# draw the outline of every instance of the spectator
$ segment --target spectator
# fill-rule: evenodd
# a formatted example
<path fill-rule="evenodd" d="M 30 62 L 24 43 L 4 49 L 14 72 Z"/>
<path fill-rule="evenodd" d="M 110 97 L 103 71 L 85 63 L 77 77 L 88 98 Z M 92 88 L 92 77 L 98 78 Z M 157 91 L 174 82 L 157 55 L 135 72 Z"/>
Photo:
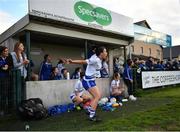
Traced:
<path fill-rule="evenodd" d="M 170 60 L 170 59 L 166 62 L 165 67 L 165 69 L 168 70 L 172 70 L 172 64 Z"/>
<path fill-rule="evenodd" d="M 65 68 L 64 65 L 64 60 L 63 59 L 59 59 L 57 66 L 58 70 L 58 75 L 61 76 L 61 70 Z"/>
<path fill-rule="evenodd" d="M 32 60 L 30 60 L 31 73 L 31 80 L 34 81 L 38 81 L 39 77 L 36 73 L 34 73 L 32 69 L 34 66 L 34 64 Z"/>
<path fill-rule="evenodd" d="M 113 76 L 113 80 L 111 81 L 110 92 L 111 97 L 117 98 L 115 99 L 119 102 L 121 102 L 123 98 L 124 87 L 123 89 L 121 82 L 120 81 L 120 74 L 117 72 L 115 72 Z"/>
<path fill-rule="evenodd" d="M 101 78 L 108 78 L 109 76 L 109 72 L 108 65 L 106 60 L 103 60 L 102 63 L 102 68 L 100 70 Z"/>
<path fill-rule="evenodd" d="M 139 58 L 135 58 L 134 61 L 133 59 L 134 65 L 131 67 L 137 69 L 139 68 Z"/>
<path fill-rule="evenodd" d="M 85 89 L 83 88 L 82 81 L 84 75 L 85 74 L 81 72 L 80 77 L 79 81 L 78 79 L 75 85 L 73 93 L 71 93 L 70 98 L 75 105 L 80 105 L 78 104 L 84 103 L 90 100 L 92 98 L 87 94 L 85 93 Z"/>
<path fill-rule="evenodd" d="M 78 66 L 75 70 L 75 71 L 72 75 L 71 79 L 80 79 L 80 74 L 82 71 L 83 70 L 79 67 Z"/>
<path fill-rule="evenodd" d="M 21 71 L 21 75 L 25 80 L 27 76 L 27 69 L 26 71 L 27 66 L 29 63 L 30 62 L 27 58 L 26 54 L 24 52 L 24 47 L 23 43 L 19 42 L 18 41 L 15 45 L 14 50 L 15 51 L 11 53 L 13 60 L 14 67 L 15 69 L 19 69 Z"/>
<path fill-rule="evenodd" d="M 154 69 L 157 71 L 163 71 L 164 70 L 163 66 L 160 61 L 157 61 L 156 65 L 155 63 L 154 65 Z"/>
<path fill-rule="evenodd" d="M 141 73 L 141 71 L 146 71 L 148 69 L 146 65 L 144 60 L 140 60 L 139 62 L 139 66 L 140 70 L 139 68 L 140 71 L 137 72 Z"/>
<path fill-rule="evenodd" d="M 120 65 L 119 58 L 114 58 L 113 62 L 114 68 L 114 72 L 119 72 L 120 70 Z"/>
<path fill-rule="evenodd" d="M 12 56 L 9 54 L 8 49 L 8 48 L 4 46 L 0 46 L 0 77 L 4 78 L 2 77 L 8 77 L 10 69 L 11 70 L 13 66 Z"/>
<path fill-rule="evenodd" d="M 139 81 L 140 83 L 139 79 L 140 81 L 141 75 L 139 65 L 139 58 L 135 58 L 133 61 L 133 67 L 132 65 L 133 70 L 132 68 L 133 72 L 133 90 L 134 90 L 139 87 L 138 84 Z"/>
<path fill-rule="evenodd" d="M 89 58 L 93 55 L 94 55 L 97 47 L 96 46 L 92 46 L 90 51 L 88 53 L 88 58 Z"/>
<path fill-rule="evenodd" d="M 133 75 L 132 70 L 133 62 L 130 58 L 129 60 L 128 58 L 127 63 L 124 70 L 123 76 L 126 86 L 127 84 L 128 89 L 129 99 L 133 101 L 136 101 L 137 99 L 138 98 L 134 97 L 133 92 Z"/>
<path fill-rule="evenodd" d="M 53 67 L 52 70 L 50 77 L 50 80 L 60 80 L 61 78 L 62 77 L 58 75 L 58 68 L 57 67 Z"/>
<path fill-rule="evenodd" d="M 49 80 L 50 79 L 50 75 L 52 70 L 51 57 L 50 58 L 49 54 L 46 54 L 44 57 L 44 61 L 42 62 L 39 75 L 41 81 L 42 80 Z"/>
<path fill-rule="evenodd" d="M 10 86 L 11 84 L 9 82 L 9 72 L 13 66 L 12 65 L 13 63 L 11 55 L 8 52 L 8 48 L 4 46 L 0 46 L 0 113 L 3 114 L 7 112 L 7 107 L 9 107 L 9 109 L 12 105 L 12 99 L 11 101 L 12 93 L 14 93 L 10 90 L 12 90 Z"/>
<path fill-rule="evenodd" d="M 147 70 L 154 70 L 154 61 L 152 57 L 148 57 L 148 61 L 147 59 L 146 64 Z"/>
<path fill-rule="evenodd" d="M 68 70 L 65 68 L 61 70 L 61 79 L 65 79 L 66 80 L 70 79 L 70 76 Z"/>
<path fill-rule="evenodd" d="M 164 61 L 162 61 L 160 63 L 161 65 L 161 69 L 164 70 L 165 70 L 165 66 Z"/>
<path fill-rule="evenodd" d="M 178 70 L 179 69 L 178 62 L 176 59 L 173 61 L 172 68 L 172 70 Z"/>

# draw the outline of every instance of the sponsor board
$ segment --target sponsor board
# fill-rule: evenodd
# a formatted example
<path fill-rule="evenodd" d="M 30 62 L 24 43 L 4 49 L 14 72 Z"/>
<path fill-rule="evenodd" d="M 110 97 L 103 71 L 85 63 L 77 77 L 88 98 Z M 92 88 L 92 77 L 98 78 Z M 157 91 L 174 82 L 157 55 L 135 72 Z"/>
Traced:
<path fill-rule="evenodd" d="M 84 26 L 92 28 L 110 32 L 117 34 L 129 36 L 134 37 L 133 19 L 130 18 L 120 14 L 113 12 L 101 7 L 79 0 L 29 0 L 29 6 L 28 4 L 29 10 L 29 14 L 32 15 L 45 18 L 51 19 L 68 23 L 73 24 Z"/>
<path fill-rule="evenodd" d="M 142 73 L 142 85 L 143 89 L 145 89 L 149 88 L 162 86 L 175 84 L 179 84 L 180 82 L 180 71 L 146 71 L 148 72 L 144 71 Z"/>

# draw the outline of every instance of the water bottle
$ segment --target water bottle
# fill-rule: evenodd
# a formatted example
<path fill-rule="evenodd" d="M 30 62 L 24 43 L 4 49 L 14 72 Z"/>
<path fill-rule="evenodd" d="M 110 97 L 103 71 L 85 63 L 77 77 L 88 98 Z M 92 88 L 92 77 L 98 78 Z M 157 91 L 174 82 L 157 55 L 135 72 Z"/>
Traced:
<path fill-rule="evenodd" d="M 71 79 L 70 78 L 70 74 L 71 73 L 67 72 L 67 80 Z"/>
<path fill-rule="evenodd" d="M 27 123 L 25 126 L 25 130 L 28 131 L 30 130 L 30 127 Z"/>

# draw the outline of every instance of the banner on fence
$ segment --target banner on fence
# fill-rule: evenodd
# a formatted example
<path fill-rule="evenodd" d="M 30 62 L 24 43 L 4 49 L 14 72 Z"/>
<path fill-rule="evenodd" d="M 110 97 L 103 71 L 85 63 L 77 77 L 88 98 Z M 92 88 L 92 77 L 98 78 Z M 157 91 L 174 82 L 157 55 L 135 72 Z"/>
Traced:
<path fill-rule="evenodd" d="M 180 71 L 147 71 L 149 72 L 144 71 L 143 73 L 142 71 L 142 85 L 143 89 L 145 89 L 155 87 L 169 85 L 176 84 L 180 83 Z"/>

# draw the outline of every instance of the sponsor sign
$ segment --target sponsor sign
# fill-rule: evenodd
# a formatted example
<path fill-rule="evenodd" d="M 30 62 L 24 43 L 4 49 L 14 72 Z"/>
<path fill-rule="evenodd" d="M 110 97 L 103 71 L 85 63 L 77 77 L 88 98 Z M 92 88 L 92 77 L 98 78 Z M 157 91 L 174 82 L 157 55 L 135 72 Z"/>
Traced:
<path fill-rule="evenodd" d="M 59 21 L 63 21 L 63 22 L 75 24 L 92 28 L 110 32 L 117 34 L 119 34 L 133 37 L 134 35 L 133 23 L 133 19 L 130 18 L 116 13 L 103 8 L 83 1 L 77 0 L 29 0 L 29 14 L 40 17 L 52 19 Z"/>
<path fill-rule="evenodd" d="M 77 16 L 81 19 L 87 22 L 91 22 L 95 21 L 99 24 L 103 26 L 106 26 L 111 24 L 112 20 L 111 15 L 106 9 L 100 7 L 92 8 L 94 7 L 90 4 L 82 1 L 80 1 L 76 3 L 74 7 L 74 10 Z"/>
<path fill-rule="evenodd" d="M 145 89 L 155 87 L 169 85 L 175 84 L 179 84 L 180 82 L 180 71 L 149 71 L 147 72 L 142 72 L 142 83 L 143 89 Z"/>

